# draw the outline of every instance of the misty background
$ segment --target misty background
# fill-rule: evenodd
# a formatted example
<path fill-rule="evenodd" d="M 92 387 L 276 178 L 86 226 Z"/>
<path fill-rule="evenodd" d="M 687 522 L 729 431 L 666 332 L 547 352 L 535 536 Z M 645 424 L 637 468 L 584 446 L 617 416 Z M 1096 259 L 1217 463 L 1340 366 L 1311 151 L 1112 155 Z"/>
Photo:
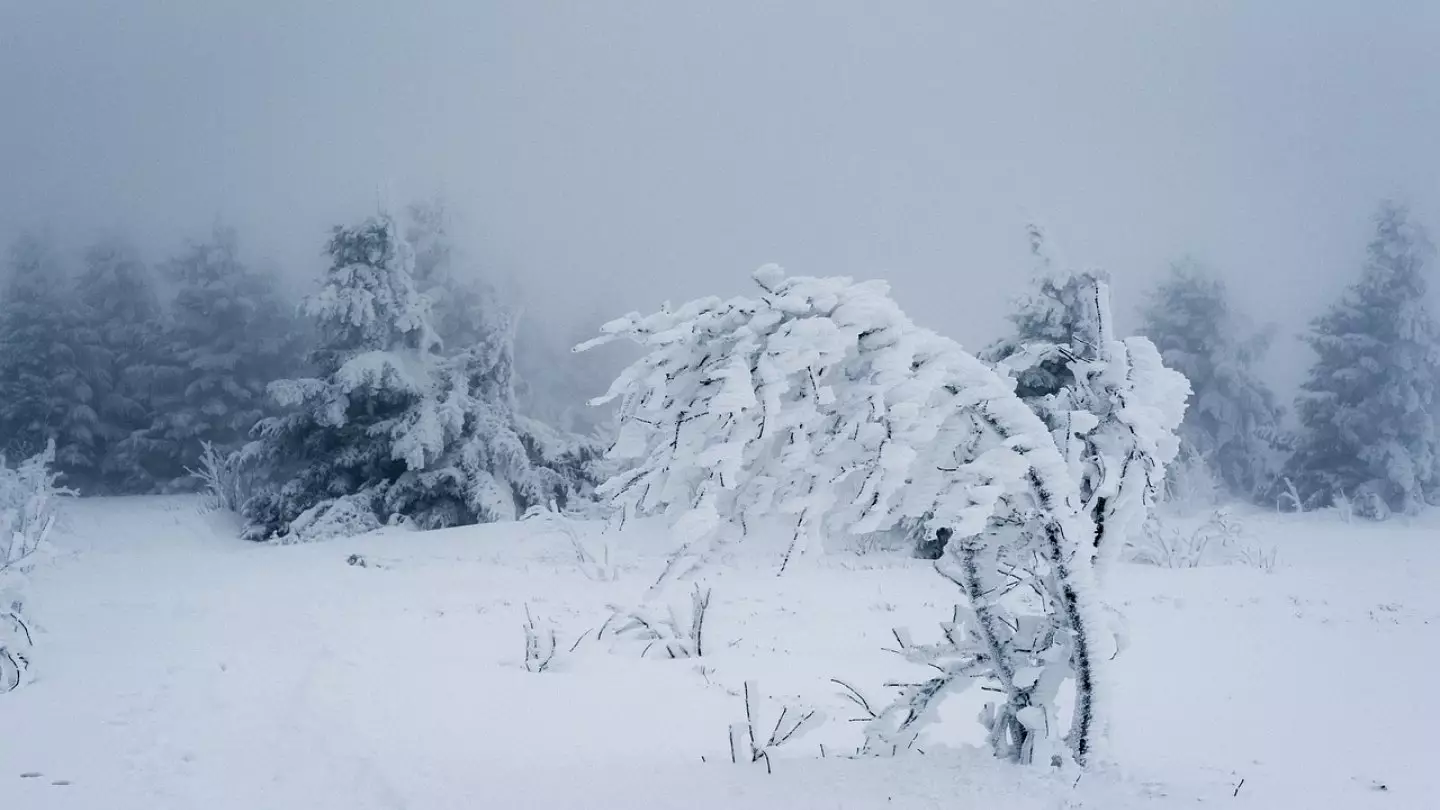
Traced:
<path fill-rule="evenodd" d="M 330 226 L 440 193 L 463 224 L 456 233 L 488 276 L 514 281 L 530 314 L 564 331 L 669 299 L 742 291 L 752 268 L 772 260 L 797 273 L 885 277 L 914 319 L 977 348 L 1002 329 L 1006 300 L 1021 291 L 1029 270 L 1023 224 L 1041 219 L 1073 263 L 1105 267 L 1115 278 L 1123 326 L 1150 282 L 1176 258 L 1191 254 L 1228 280 L 1242 309 L 1281 328 L 1270 364 L 1284 398 L 1310 359 L 1293 336 L 1357 274 L 1380 197 L 1408 200 L 1420 222 L 1440 227 L 1439 5 L 1425 2 L 1002 3 L 894 2 L 514 2 L 455 0 L 329 2 L 0 0 L 0 240 L 39 227 L 76 246 L 100 233 L 124 231 L 157 261 L 220 218 L 239 229 L 247 252 L 263 256 L 301 285 L 320 276 Z"/>

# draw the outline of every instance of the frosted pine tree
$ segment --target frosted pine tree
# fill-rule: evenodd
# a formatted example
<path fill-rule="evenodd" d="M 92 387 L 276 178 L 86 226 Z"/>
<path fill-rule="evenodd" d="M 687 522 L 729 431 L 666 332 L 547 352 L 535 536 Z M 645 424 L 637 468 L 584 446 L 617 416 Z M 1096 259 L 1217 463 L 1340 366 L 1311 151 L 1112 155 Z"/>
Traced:
<path fill-rule="evenodd" d="M 100 461 L 99 422 L 96 403 L 97 393 L 91 383 L 97 335 L 82 314 L 72 281 L 47 241 L 34 236 L 23 236 L 11 247 L 0 298 L 0 436 L 4 437 L 0 451 L 12 458 L 25 458 L 41 452 L 53 441 L 55 463 L 70 486 L 87 486 L 97 474 Z"/>
<path fill-rule="evenodd" d="M 448 450 L 433 464 L 406 472 L 388 492 L 387 509 L 407 515 L 423 528 L 516 519 L 531 508 L 565 508 L 573 499 L 590 497 L 594 487 L 591 465 L 601 450 L 594 442 L 554 428 L 521 414 L 515 391 L 513 323 L 503 317 L 503 309 L 494 308 L 479 340 L 446 356 L 439 373 L 440 393 L 435 403 L 434 423 L 445 426 Z"/>
<path fill-rule="evenodd" d="M 1424 231 L 1402 206 L 1386 202 L 1379 210 L 1361 277 L 1329 311 L 1314 321 L 1306 339 L 1317 355 L 1296 406 L 1302 430 L 1286 471 L 1304 499 L 1312 506 L 1325 506 L 1342 497 L 1350 499 L 1362 513 L 1379 518 L 1393 511 L 1411 514 L 1433 498 L 1440 470 L 1437 449 L 1437 386 L 1440 382 L 1440 344 L 1428 303 L 1429 267 L 1435 252 Z"/>
<path fill-rule="evenodd" d="M 355 229 L 338 230 L 330 246 L 333 264 L 322 291 L 307 301 L 306 311 L 316 322 L 321 341 L 310 357 L 320 377 L 272 383 L 271 394 L 293 412 L 261 422 L 259 440 L 247 447 L 244 456 L 277 471 L 286 483 L 253 500 L 246 508 L 250 537 L 319 536 L 334 532 L 357 532 L 400 518 L 428 528 L 513 518 L 533 505 L 563 504 L 589 487 L 586 464 L 595 449 L 521 416 L 515 407 L 513 387 L 513 332 L 503 319 L 475 325 L 480 338 L 447 352 L 430 324 L 430 299 L 415 289 L 413 250 L 390 219 L 381 217 Z"/>
<path fill-rule="evenodd" d="M 1234 312 L 1224 283 L 1193 263 L 1187 260 L 1173 265 L 1169 275 L 1153 291 L 1143 313 L 1142 333 L 1155 343 L 1167 365 L 1183 373 L 1191 381 L 1192 397 L 1180 430 L 1182 456 L 1190 463 L 1200 465 L 1233 496 L 1255 500 L 1273 485 L 1279 451 L 1285 440 L 1281 423 L 1283 412 L 1273 392 L 1254 369 L 1269 348 L 1271 332 L 1253 330 Z"/>
<path fill-rule="evenodd" d="M 445 456 L 425 470 L 407 472 L 392 489 L 387 502 L 390 509 L 408 516 L 421 526 L 432 527 L 514 519 L 533 507 L 563 507 L 575 497 L 587 498 L 594 485 L 591 463 L 601 450 L 596 443 L 528 416 L 518 394 L 522 382 L 516 370 L 517 315 L 454 242 L 452 218 L 443 200 L 435 199 L 411 205 L 408 211 L 407 235 L 416 248 L 416 286 L 433 301 L 435 326 L 443 342 L 445 358 L 438 373 L 439 398 L 449 429 Z"/>
<path fill-rule="evenodd" d="M 79 295 L 86 316 L 97 333 L 96 357 L 89 383 L 94 390 L 102 454 L 99 479 L 91 487 L 110 493 L 153 491 L 159 485 L 146 468 L 144 449 L 130 440 L 135 433 L 148 427 L 153 411 L 156 374 L 163 361 L 158 352 L 164 317 L 154 275 L 130 244 L 115 237 L 95 242 L 85 253 L 83 270 L 79 279 Z"/>
<path fill-rule="evenodd" d="M 455 243 L 452 233 L 454 223 L 448 207 L 441 198 L 411 204 L 407 210 L 406 239 L 412 244 L 416 256 L 414 273 L 416 288 L 432 301 L 432 323 L 442 342 L 451 350 L 491 339 L 492 324 L 509 316 L 498 295 Z"/>
<path fill-rule="evenodd" d="M 1153 344 L 1144 337 L 1118 338 L 1114 332 L 1108 277 L 1096 271 L 1067 272 L 1039 228 L 1031 226 L 1029 238 L 1040 268 L 1036 291 L 1022 302 L 1012 318 L 1017 334 L 992 346 L 982 357 L 1015 378 L 1017 395 L 1046 423 L 1068 463 L 1094 527 L 1093 541 L 1099 560 L 1112 562 L 1144 521 L 1158 497 L 1169 464 L 1178 452 L 1177 428 L 1183 420 L 1189 388 L 1185 376 L 1167 367 Z"/>
<path fill-rule="evenodd" d="M 150 475 L 164 487 L 195 485 L 186 470 L 197 468 L 205 445 L 227 454 L 242 447 L 255 423 L 274 410 L 265 393 L 268 382 L 298 371 L 297 328 L 289 308 L 276 296 L 277 279 L 242 262 L 235 231 L 218 225 L 207 240 L 194 243 L 162 268 L 175 290 L 170 317 L 159 343 L 161 360 L 153 376 L 154 411 L 150 426 L 129 439 Z"/>
<path fill-rule="evenodd" d="M 291 412 L 264 420 L 257 427 L 260 438 L 245 449 L 247 462 L 262 464 L 284 483 L 255 497 L 245 508 L 248 536 L 257 539 L 298 533 L 325 534 L 320 524 L 344 522 L 337 530 L 359 531 L 381 525 L 386 488 L 407 469 L 421 469 L 445 450 L 445 432 L 432 407 L 440 343 L 429 321 L 429 301 L 415 290 L 412 274 L 414 254 L 389 217 L 378 217 L 353 228 L 336 228 L 328 247 L 331 263 L 321 289 L 306 301 L 304 310 L 316 325 L 318 343 L 308 357 L 317 377 L 276 381 L 269 386 L 270 395 Z M 395 447 L 405 441 L 401 454 Z"/>
<path fill-rule="evenodd" d="M 772 265 L 754 274 L 759 293 L 753 298 L 703 299 L 647 316 L 631 315 L 604 325 L 603 336 L 580 349 L 624 338 L 640 344 L 647 354 L 621 374 L 602 401 L 619 399 L 619 438 L 611 453 L 625 468 L 599 489 L 620 521 L 647 515 L 667 515 L 680 545 L 655 590 L 697 571 L 720 544 L 737 542 L 779 519 L 789 524 L 791 539 L 782 570 L 828 533 L 866 533 L 920 520 L 952 537 L 939 571 L 956 584 L 964 600 L 940 645 L 906 645 L 906 653 L 941 673 L 929 681 L 910 686 L 870 724 L 871 751 L 906 750 L 947 695 L 980 684 L 998 693 L 983 717 L 995 754 L 1015 761 L 1051 763 L 1069 757 L 1083 765 L 1099 754 L 1106 721 L 1102 667 L 1115 650 L 1106 637 L 1108 621 L 1094 586 L 1094 529 L 1074 478 L 1048 427 L 1014 393 L 1012 383 L 947 339 L 916 326 L 896 307 L 883 283 L 834 278 L 788 278 Z M 1068 681 L 1074 686 L 1075 713 L 1067 725 L 1056 715 L 1056 696 Z"/>

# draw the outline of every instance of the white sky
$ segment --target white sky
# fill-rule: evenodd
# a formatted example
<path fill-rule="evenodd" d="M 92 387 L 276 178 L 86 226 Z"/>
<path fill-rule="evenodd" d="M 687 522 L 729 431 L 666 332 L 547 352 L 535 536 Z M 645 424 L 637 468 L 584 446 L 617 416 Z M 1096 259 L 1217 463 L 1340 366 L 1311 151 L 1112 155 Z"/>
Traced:
<path fill-rule="evenodd" d="M 1083 2 L 544 0 L 169 0 L 0 0 L 0 233 L 44 224 L 63 234 L 124 227 L 160 253 L 220 215 L 242 227 L 248 242 L 299 274 L 317 273 L 327 226 L 441 190 L 469 221 L 476 253 L 492 271 L 514 274 L 551 315 L 595 317 L 703 294 L 740 292 L 752 268 L 772 260 L 796 272 L 886 277 L 915 318 L 976 348 L 1001 329 L 1003 306 L 1028 274 L 1022 226 L 1029 215 L 1045 221 L 1073 261 L 1110 269 L 1126 306 L 1169 260 L 1190 252 L 1220 270 L 1251 314 L 1295 333 L 1357 270 L 1375 202 L 1386 194 L 1408 199 L 1434 232 L 1440 220 L 1440 2 L 1294 0 Z"/>

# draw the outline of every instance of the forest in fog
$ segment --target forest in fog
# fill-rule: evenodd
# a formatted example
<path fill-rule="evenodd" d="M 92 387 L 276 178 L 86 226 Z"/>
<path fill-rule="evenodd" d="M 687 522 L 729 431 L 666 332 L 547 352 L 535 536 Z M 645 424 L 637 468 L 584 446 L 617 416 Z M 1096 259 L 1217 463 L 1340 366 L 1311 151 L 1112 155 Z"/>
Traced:
<path fill-rule="evenodd" d="M 0 292 L 0 430 L 9 458 L 33 457 L 51 443 L 63 484 L 86 495 L 160 493 L 203 489 L 219 471 L 244 482 L 236 501 L 256 539 L 287 534 L 298 517 L 341 506 L 348 528 L 404 521 L 431 528 L 518 517 L 529 509 L 589 497 L 602 478 L 600 457 L 613 441 L 604 410 L 587 407 L 619 369 L 615 356 L 573 355 L 566 343 L 526 319 L 518 304 L 459 248 L 444 203 L 433 200 L 336 228 L 323 246 L 329 266 L 299 298 L 247 249 L 239 232 L 221 225 L 157 261 L 117 235 L 77 248 L 43 233 L 21 235 L 10 247 Z M 1189 498 L 1232 498 L 1299 511 L 1346 503 L 1369 517 L 1414 512 L 1431 500 L 1440 467 L 1436 427 L 1428 415 L 1440 378 L 1428 287 L 1435 252 L 1423 228 L 1402 205 L 1387 202 L 1374 213 L 1374 233 L 1350 286 L 1304 333 L 1312 354 L 1295 404 L 1265 377 L 1265 358 L 1277 330 L 1246 316 L 1216 274 L 1192 259 L 1178 259 L 1145 294 L 1136 327 L 1191 384 L 1191 396 L 1168 486 Z M 1052 267 L 1018 267 L 1006 275 L 1036 280 L 1019 286 L 1011 333 L 998 335 L 982 356 L 999 367 L 1030 342 L 1069 339 L 1074 305 Z M 1043 364 L 1017 377 L 1021 396 L 1056 389 L 1058 369 Z M 595 333 L 601 324 L 578 322 L 558 329 L 573 345 Z M 963 297 L 964 287 L 934 291 Z"/>

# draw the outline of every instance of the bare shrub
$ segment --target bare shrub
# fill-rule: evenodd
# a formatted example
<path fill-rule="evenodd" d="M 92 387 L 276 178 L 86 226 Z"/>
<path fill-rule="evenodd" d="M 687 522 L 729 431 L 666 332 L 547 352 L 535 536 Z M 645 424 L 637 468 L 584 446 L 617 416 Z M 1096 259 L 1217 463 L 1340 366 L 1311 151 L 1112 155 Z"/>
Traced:
<path fill-rule="evenodd" d="M 746 762 L 751 763 L 764 761 L 768 772 L 772 772 L 771 752 L 798 739 L 824 722 L 825 714 L 817 709 L 799 709 L 789 706 L 783 706 L 772 727 L 762 719 L 759 692 L 754 682 L 747 680 L 744 684 L 743 693 L 745 713 L 745 721 L 732 724 L 729 729 L 729 740 L 732 763 Z M 762 736 L 766 727 L 770 729 L 768 736 Z"/>
<path fill-rule="evenodd" d="M 542 626 L 536 622 L 527 604 L 526 609 L 526 621 L 523 627 L 525 635 L 525 669 L 533 673 L 541 673 L 548 670 L 555 658 L 557 650 L 557 634 L 554 626 L 547 623 Z"/>
<path fill-rule="evenodd" d="M 1225 508 L 1214 511 L 1204 523 L 1188 532 L 1178 528 L 1165 526 L 1158 518 L 1153 517 L 1145 523 L 1143 538 L 1131 544 L 1129 557 L 1132 562 L 1168 568 L 1195 568 L 1206 565 L 1242 564 L 1270 572 L 1276 567 L 1279 552 L 1272 546 L 1267 547 L 1247 539 L 1244 524 Z"/>
<path fill-rule="evenodd" d="M 557 509 L 555 503 L 547 505 L 538 505 L 528 510 L 520 519 L 525 522 L 538 525 L 548 532 L 563 537 L 568 543 L 582 572 L 593 581 L 614 581 L 618 576 L 617 566 L 612 562 L 610 545 L 603 538 L 597 543 L 598 549 L 592 550 L 582 536 L 581 526 L 585 523 L 588 512 Z"/>
<path fill-rule="evenodd" d="M 668 659 L 697 658 L 704 656 L 706 622 L 711 599 L 711 590 L 696 586 L 691 596 L 688 610 L 677 610 L 672 604 L 664 615 L 658 615 L 646 608 L 623 608 L 611 605 L 612 615 L 597 633 L 598 637 L 609 636 L 613 638 L 634 640 L 644 644 L 640 656 L 661 655 Z"/>

